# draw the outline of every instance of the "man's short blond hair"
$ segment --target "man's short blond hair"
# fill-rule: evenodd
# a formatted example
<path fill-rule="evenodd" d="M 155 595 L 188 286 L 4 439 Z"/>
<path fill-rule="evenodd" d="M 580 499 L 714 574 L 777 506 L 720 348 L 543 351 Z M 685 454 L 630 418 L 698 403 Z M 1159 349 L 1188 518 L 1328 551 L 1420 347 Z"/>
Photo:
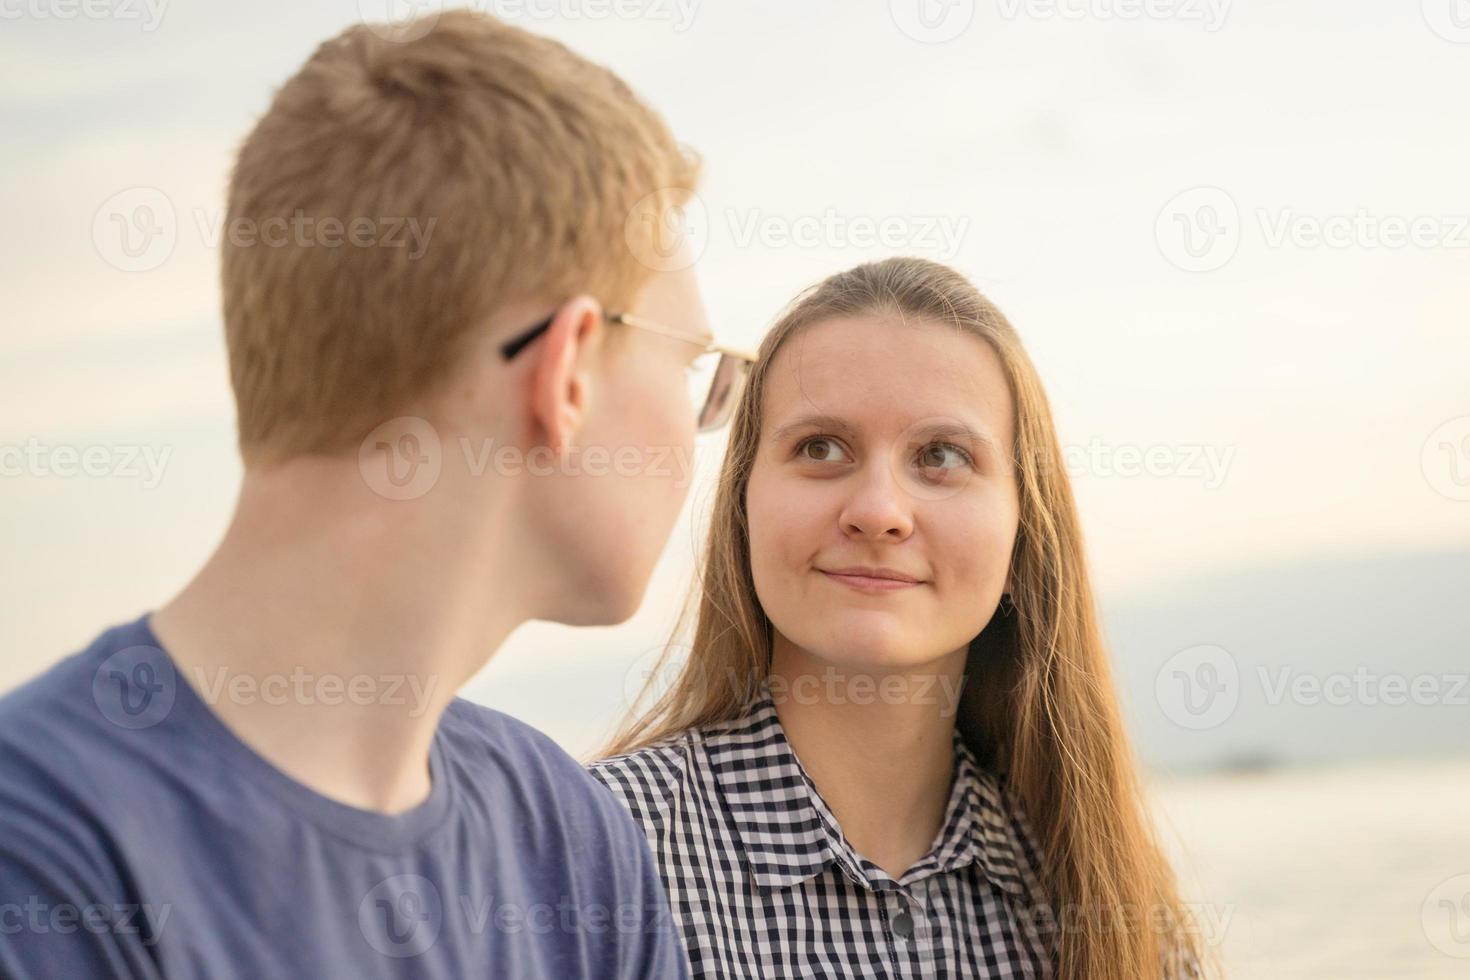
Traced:
<path fill-rule="evenodd" d="M 224 317 L 241 453 L 247 465 L 352 448 L 397 406 L 433 390 L 460 360 L 493 312 L 514 301 L 592 294 L 609 307 L 629 304 L 652 273 L 636 236 L 657 234 L 652 222 L 632 220 L 635 210 L 678 206 L 692 190 L 700 164 L 676 143 L 662 120 L 614 74 L 553 42 L 480 13 L 462 10 L 440 14 L 425 34 L 423 22 L 403 25 L 398 39 L 385 27 L 359 25 L 324 43 L 284 86 L 242 146 L 232 175 L 222 261 Z"/>

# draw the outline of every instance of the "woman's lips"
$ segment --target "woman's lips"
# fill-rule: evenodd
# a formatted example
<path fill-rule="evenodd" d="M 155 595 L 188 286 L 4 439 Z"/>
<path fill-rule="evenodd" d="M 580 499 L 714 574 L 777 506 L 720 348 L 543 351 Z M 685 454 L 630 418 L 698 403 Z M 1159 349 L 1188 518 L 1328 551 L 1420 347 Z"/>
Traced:
<path fill-rule="evenodd" d="M 891 573 L 875 572 L 863 572 L 843 570 L 839 571 L 830 571 L 818 569 L 820 573 L 834 581 L 847 586 L 857 591 L 872 594 L 880 594 L 914 588 L 924 583 L 906 577 L 890 577 Z"/>

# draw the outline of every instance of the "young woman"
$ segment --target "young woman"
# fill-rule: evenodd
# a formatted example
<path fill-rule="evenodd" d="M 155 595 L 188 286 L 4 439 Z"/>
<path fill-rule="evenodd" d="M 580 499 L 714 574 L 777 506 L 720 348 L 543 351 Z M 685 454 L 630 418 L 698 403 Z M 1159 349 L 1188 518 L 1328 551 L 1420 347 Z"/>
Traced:
<path fill-rule="evenodd" d="M 969 282 L 946 266 L 895 258 L 833 276 L 798 298 L 765 339 L 736 416 L 710 527 L 689 654 L 670 689 L 616 738 L 592 769 L 642 823 L 658 860 L 696 977 L 1015 977 L 1114 980 L 1202 975 L 1203 952 L 1151 830 L 1120 718 L 1086 571 L 1080 527 L 1045 394 L 1011 324 Z"/>

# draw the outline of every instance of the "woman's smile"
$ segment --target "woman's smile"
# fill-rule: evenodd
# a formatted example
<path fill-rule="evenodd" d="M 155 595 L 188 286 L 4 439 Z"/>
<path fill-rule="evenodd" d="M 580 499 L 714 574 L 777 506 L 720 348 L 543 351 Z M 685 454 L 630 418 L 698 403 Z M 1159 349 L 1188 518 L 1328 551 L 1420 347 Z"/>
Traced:
<path fill-rule="evenodd" d="M 828 570 L 819 568 L 815 569 L 830 580 L 867 594 L 882 594 L 916 588 L 927 583 L 913 576 L 888 568 L 852 567 Z"/>

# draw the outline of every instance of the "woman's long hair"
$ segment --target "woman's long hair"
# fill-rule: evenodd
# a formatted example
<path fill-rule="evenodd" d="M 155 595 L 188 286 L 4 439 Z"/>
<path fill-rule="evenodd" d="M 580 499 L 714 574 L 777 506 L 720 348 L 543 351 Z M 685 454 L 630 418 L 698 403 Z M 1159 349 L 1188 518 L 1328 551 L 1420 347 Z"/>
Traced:
<path fill-rule="evenodd" d="M 1081 529 L 1047 397 L 1012 325 L 967 279 L 943 265 L 915 258 L 894 258 L 836 274 L 798 296 L 765 337 L 735 418 L 716 494 L 701 574 L 665 658 L 670 656 L 691 614 L 695 621 L 687 659 L 666 691 L 612 739 L 602 756 L 627 753 L 691 727 L 700 727 L 739 717 L 771 669 L 771 629 L 753 586 L 745 496 L 760 437 L 765 388 L 772 363 L 784 344 L 807 325 L 834 318 L 874 315 L 954 325 L 988 342 L 1001 360 L 1015 406 L 1014 467 L 1019 497 L 1019 526 L 1011 567 L 1013 609 L 1004 604 L 971 646 L 957 725 L 981 763 L 1005 772 L 1042 845 L 1042 881 L 1058 936 L 1058 980 L 1126 980 L 1193 975 L 1207 963 L 1200 937 L 1177 894 L 1173 873 L 1156 840 L 1122 722 L 1086 568 Z M 644 694 L 653 693 L 660 671 L 655 671 Z"/>

